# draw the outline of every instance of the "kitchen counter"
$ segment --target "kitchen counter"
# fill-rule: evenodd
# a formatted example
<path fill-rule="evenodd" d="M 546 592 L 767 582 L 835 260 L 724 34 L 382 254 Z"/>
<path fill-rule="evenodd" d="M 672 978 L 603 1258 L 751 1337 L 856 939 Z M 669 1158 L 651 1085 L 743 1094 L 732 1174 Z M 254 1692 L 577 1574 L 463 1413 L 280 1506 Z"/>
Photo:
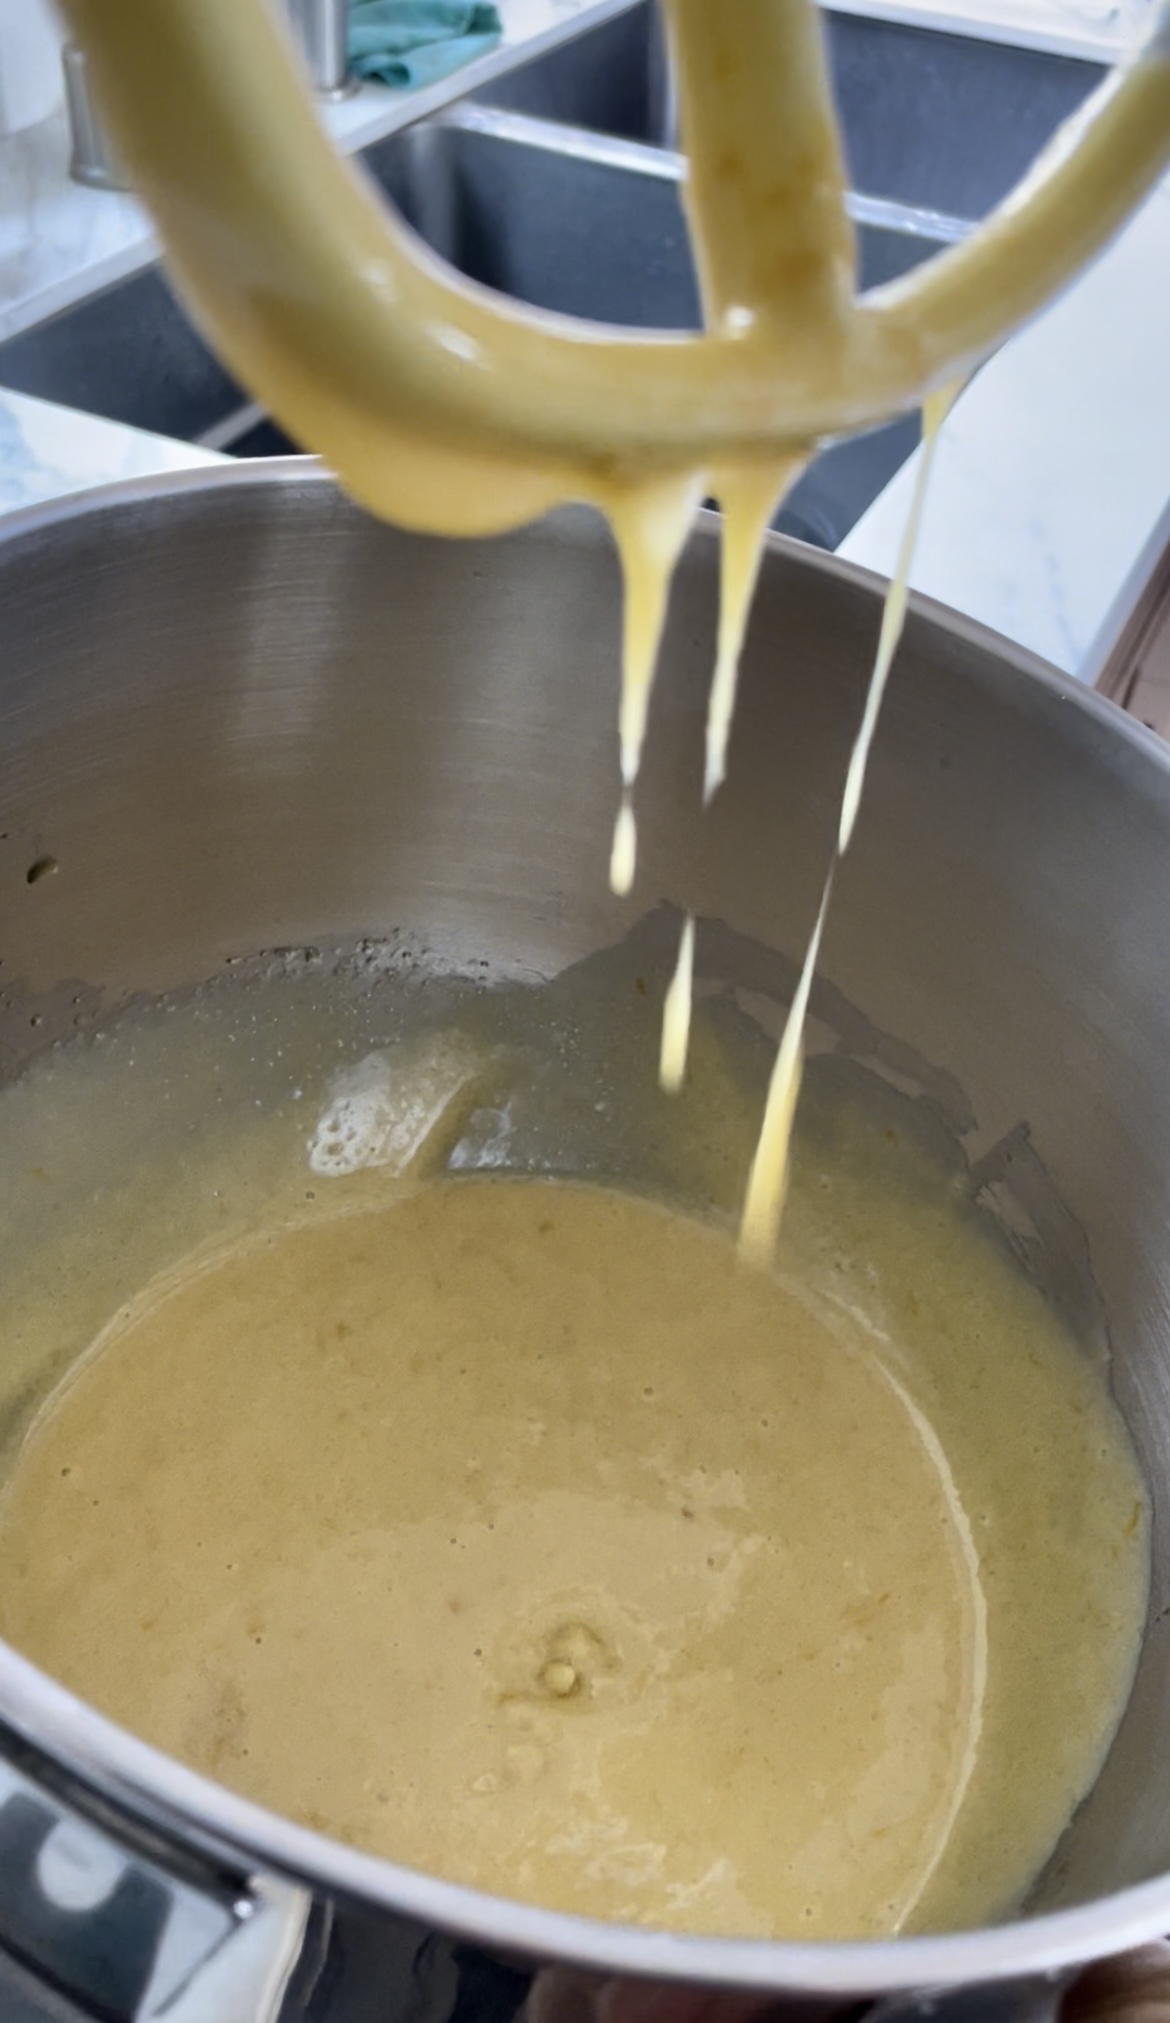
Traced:
<path fill-rule="evenodd" d="M 119 480 L 225 461 L 215 453 L 0 388 L 0 514 L 86 488 Z"/>
<path fill-rule="evenodd" d="M 1075 675 L 1094 664 L 1094 642 L 1170 498 L 1170 181 L 1161 186 L 1098 263 L 982 368 L 947 418 L 940 438 L 911 576 L 912 586 L 986 623 Z M 918 458 L 904 466 L 842 543 L 842 554 L 885 574 L 895 566 Z"/>

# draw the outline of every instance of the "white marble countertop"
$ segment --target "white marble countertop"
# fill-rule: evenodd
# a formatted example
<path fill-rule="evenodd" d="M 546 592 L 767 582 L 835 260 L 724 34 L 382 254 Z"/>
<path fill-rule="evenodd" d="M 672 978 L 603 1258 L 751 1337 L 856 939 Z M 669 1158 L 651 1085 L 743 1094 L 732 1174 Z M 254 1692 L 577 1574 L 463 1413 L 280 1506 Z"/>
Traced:
<path fill-rule="evenodd" d="M 0 388 L 0 514 L 83 489 L 124 479 L 226 461 L 216 453 Z"/>
<path fill-rule="evenodd" d="M 1065 295 L 988 362 L 956 404 L 943 427 L 911 574 L 912 586 L 1007 635 L 1075 675 L 1091 662 L 1095 639 L 1170 499 L 1170 182 L 1154 194 L 1111 248 Z M 886 574 L 894 567 L 914 478 L 915 458 L 900 471 L 842 544 L 841 554 Z"/>

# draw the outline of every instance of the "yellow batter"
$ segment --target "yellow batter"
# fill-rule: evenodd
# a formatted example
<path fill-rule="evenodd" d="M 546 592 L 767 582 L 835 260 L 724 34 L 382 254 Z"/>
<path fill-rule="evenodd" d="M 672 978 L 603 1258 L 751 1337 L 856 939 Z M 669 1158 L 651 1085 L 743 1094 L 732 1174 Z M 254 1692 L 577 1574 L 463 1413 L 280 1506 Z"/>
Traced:
<path fill-rule="evenodd" d="M 844 1936 L 978 1921 L 1020 1894 L 1093 1777 L 1128 1685 L 1145 1601 L 1145 1498 L 1102 1376 L 976 1228 L 926 1190 L 880 1191 L 838 1175 L 884 1301 L 881 1329 L 854 1306 L 741 1266 L 729 1235 L 631 1196 L 557 1181 L 471 1178 L 421 1187 L 255 1238 L 160 1281 L 123 1314 L 31 1429 L 4 1496 L 0 1534 L 2 1632 L 60 1678 L 154 1742 L 293 1817 L 413 1866 L 513 1896 L 615 1919 L 726 1933 Z"/>

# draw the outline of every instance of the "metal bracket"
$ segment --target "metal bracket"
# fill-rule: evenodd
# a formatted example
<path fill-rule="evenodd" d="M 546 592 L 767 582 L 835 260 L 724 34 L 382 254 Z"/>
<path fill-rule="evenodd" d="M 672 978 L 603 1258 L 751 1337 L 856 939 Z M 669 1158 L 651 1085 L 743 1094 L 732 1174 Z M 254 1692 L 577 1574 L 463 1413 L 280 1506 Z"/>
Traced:
<path fill-rule="evenodd" d="M 275 1877 L 229 1879 L 209 1872 L 205 1884 L 165 1867 L 11 1764 L 0 1764 L 0 1946 L 31 1975 L 76 2005 L 82 2016 L 106 2023 L 275 2023 L 303 1944 L 313 1901 L 309 1890 Z"/>

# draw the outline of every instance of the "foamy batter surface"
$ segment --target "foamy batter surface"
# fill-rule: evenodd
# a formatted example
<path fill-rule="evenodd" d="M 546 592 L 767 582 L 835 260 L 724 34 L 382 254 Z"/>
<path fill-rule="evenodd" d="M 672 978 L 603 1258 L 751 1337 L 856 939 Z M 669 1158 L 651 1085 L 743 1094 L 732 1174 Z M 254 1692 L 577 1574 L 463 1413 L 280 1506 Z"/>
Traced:
<path fill-rule="evenodd" d="M 0 1545 L 3 1634 L 127 1726 L 248 1794 L 368 1850 L 502 1894 L 610 1918 L 729 1933 L 841 1936 L 980 1920 L 1018 1895 L 1042 1862 L 1098 1765 L 1127 1689 L 1145 1600 L 1145 1503 L 1128 1443 L 1098 1371 L 987 1241 L 937 1203 L 866 1199 L 866 1244 L 879 1261 L 893 1239 L 914 1264 L 893 1335 L 808 1291 L 738 1264 L 730 1236 L 630 1195 L 560 1181 L 476 1178 L 444 1181 L 259 1237 L 159 1282 L 123 1315 L 31 1430 L 4 1496 Z"/>

